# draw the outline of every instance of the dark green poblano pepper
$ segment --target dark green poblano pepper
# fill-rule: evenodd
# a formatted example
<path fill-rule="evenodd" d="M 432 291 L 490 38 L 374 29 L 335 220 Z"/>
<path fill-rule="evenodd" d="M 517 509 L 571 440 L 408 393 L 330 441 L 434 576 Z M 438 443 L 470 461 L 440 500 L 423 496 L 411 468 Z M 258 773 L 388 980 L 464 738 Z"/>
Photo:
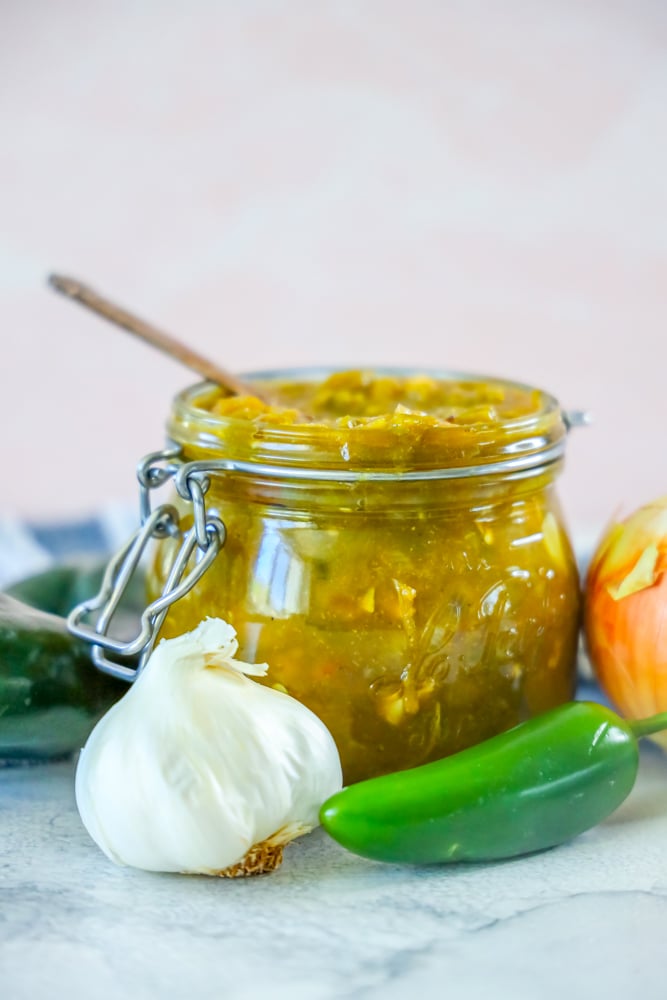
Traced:
<path fill-rule="evenodd" d="M 97 671 L 91 663 L 89 647 L 69 634 L 64 618 L 34 608 L 6 594 L 0 594 L 0 760 L 41 759 L 65 755 L 80 749 L 96 721 L 128 689 L 125 684 Z"/>
<path fill-rule="evenodd" d="M 604 706 L 591 702 L 570 702 L 453 756 L 416 768 L 360 782 L 342 790 L 324 803 L 320 813 L 321 824 L 335 840 L 354 853 L 379 861 L 422 864 L 503 859 L 538 851 L 567 841 L 604 820 L 623 802 L 635 784 L 639 761 L 638 738 L 667 728 L 667 713 L 638 721 L 626 721 Z"/>

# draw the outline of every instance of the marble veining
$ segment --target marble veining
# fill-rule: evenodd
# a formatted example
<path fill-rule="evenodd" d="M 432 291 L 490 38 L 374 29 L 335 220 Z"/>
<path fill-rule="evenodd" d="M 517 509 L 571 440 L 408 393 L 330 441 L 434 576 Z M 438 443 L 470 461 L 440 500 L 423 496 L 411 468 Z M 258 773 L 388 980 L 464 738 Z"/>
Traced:
<path fill-rule="evenodd" d="M 73 798 L 73 762 L 0 770 L 0 975 L 2 1000 L 37 1000 L 59 996 L 74 1000 L 85 997 L 176 1000 L 188 996 L 248 1000 L 263 997 L 313 1000 L 430 997 L 562 999 L 564 990 L 581 997 L 594 975 L 596 996 L 620 997 L 639 990 L 644 1000 L 663 997 L 663 931 L 667 915 L 667 761 L 662 752 L 649 746 L 643 752 L 639 781 L 629 800 L 604 825 L 557 849 L 508 863 L 414 868 L 371 863 L 344 852 L 319 830 L 289 847 L 282 868 L 270 876 L 235 881 L 153 874 L 115 867 L 96 849 L 80 823 Z"/>

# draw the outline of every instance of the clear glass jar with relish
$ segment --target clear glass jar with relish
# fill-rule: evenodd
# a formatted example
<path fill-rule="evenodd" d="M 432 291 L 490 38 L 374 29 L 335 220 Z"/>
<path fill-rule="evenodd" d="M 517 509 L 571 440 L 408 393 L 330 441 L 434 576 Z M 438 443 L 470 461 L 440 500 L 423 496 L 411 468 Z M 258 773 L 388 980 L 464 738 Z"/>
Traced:
<path fill-rule="evenodd" d="M 168 425 L 169 436 L 181 451 L 178 460 L 206 469 L 206 510 L 225 524 L 225 545 L 193 588 L 169 609 L 160 634 L 170 636 L 191 629 L 205 616 L 221 616 L 237 629 L 241 659 L 270 664 L 266 682 L 306 703 L 330 728 L 340 751 L 346 783 L 434 760 L 470 745 L 568 699 L 573 695 L 579 616 L 578 573 L 555 492 L 567 435 L 567 421 L 555 399 L 543 391 L 502 380 L 474 376 L 375 370 L 371 372 L 280 372 L 250 377 L 258 389 L 272 398 L 270 406 L 252 397 L 230 397 L 209 383 L 192 387 L 176 397 Z M 157 544 L 149 577 L 153 598 L 164 588 L 178 541 L 167 539 Z"/>

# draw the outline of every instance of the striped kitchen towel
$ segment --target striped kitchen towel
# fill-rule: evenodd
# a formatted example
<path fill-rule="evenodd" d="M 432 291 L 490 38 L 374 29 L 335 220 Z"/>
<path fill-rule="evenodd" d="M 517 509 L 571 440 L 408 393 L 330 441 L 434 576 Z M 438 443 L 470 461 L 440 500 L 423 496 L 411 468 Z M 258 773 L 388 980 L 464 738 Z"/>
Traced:
<path fill-rule="evenodd" d="M 138 511 L 130 506 L 113 505 L 101 510 L 98 514 L 81 519 L 66 521 L 41 521 L 23 520 L 19 518 L 0 518 L 0 590 L 23 578 L 42 571 L 55 564 L 78 560 L 89 556 L 101 558 L 114 552 L 126 541 L 139 525 Z"/>

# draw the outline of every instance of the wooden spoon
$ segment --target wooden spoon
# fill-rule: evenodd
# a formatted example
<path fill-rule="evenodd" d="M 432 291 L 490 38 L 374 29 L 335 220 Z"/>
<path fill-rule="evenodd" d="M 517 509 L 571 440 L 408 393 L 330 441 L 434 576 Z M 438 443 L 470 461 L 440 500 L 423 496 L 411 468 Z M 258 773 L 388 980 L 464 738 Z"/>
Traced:
<path fill-rule="evenodd" d="M 50 286 L 67 297 L 87 307 L 99 315 L 143 340 L 185 365 L 207 380 L 215 383 L 227 390 L 230 395 L 249 395 L 269 403 L 267 396 L 210 360 L 196 352 L 177 339 L 100 295 L 84 284 L 72 278 L 52 273 L 48 279 Z"/>

